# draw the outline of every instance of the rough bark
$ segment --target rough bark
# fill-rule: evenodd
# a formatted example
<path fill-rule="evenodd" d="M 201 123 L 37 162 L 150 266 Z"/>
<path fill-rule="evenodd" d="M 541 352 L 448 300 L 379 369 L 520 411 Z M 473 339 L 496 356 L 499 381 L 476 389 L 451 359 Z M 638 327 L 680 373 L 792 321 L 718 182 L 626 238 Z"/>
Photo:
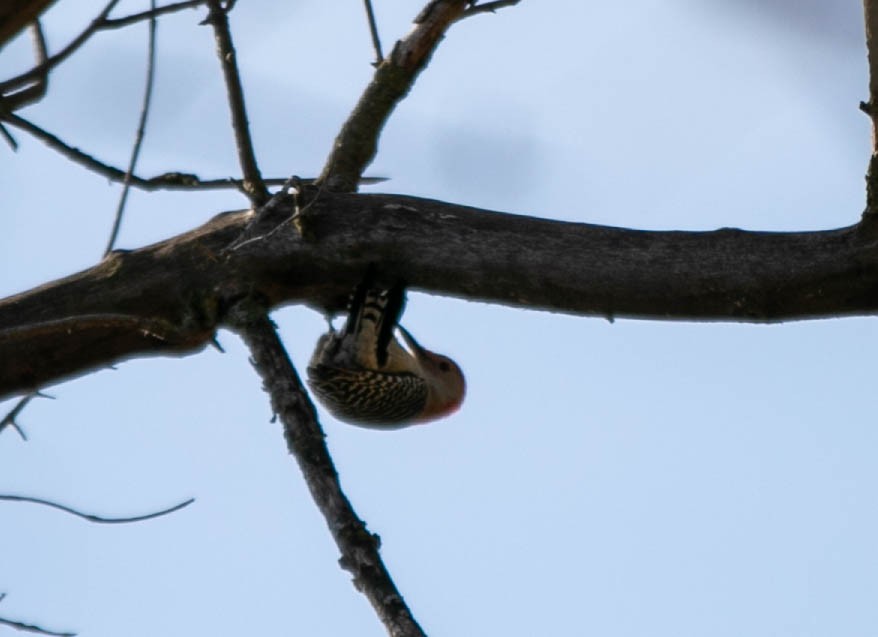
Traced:
<path fill-rule="evenodd" d="M 869 223 L 822 232 L 786 233 L 751 232 L 728 228 L 707 232 L 652 232 L 546 220 L 397 195 L 333 194 L 323 191 L 292 224 L 293 201 L 284 201 L 256 224 L 250 212 L 225 213 L 191 232 L 130 252 L 116 252 L 92 268 L 0 301 L 0 396 L 28 390 L 133 356 L 187 354 L 209 345 L 227 307 L 243 295 L 257 294 L 271 307 L 299 302 L 324 311 L 342 308 L 348 293 L 370 262 L 389 277 L 401 277 L 415 290 L 533 309 L 595 316 L 755 322 L 874 314 L 878 308 L 878 235 Z"/>

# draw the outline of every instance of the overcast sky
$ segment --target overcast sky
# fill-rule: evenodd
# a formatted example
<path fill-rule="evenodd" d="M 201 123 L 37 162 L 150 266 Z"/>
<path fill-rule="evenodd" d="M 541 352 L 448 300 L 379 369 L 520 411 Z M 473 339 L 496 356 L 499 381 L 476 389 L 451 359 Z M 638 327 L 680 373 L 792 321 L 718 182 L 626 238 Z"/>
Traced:
<path fill-rule="evenodd" d="M 430 635 L 576 635 L 676 637 L 872 636 L 878 621 L 878 530 L 874 363 L 878 347 L 873 320 L 829 320 L 769 326 L 594 319 L 539 313 L 412 293 L 403 323 L 425 346 L 456 358 L 467 375 L 469 392 L 462 410 L 448 420 L 400 431 L 376 433 L 322 417 L 342 481 L 356 509 L 383 541 L 383 556 L 418 620 Z M 858 3 L 524 0 L 519 6 L 456 25 L 386 129 L 371 173 L 392 178 L 379 189 L 541 217 L 651 229 L 825 229 L 856 223 L 864 202 L 863 174 L 869 157 L 869 121 L 856 109 L 868 86 Z M 0 492 L 44 497 L 106 516 L 137 515 L 195 496 L 196 504 L 172 516 L 129 526 L 99 526 L 33 505 L 1 503 L 0 616 L 94 637 L 173 635 L 384 635 L 383 628 L 337 564 L 338 552 L 306 490 L 243 347 L 232 334 L 219 333 L 225 354 L 212 350 L 182 359 L 141 359 L 46 389 L 57 399 L 34 401 L 20 419 L 29 442 L 7 429 L 0 436 Z M 258 157 L 266 176 L 318 174 L 334 136 L 371 75 L 373 56 L 361 2 L 241 0 L 231 14 Z M 109 232 L 119 187 L 70 163 L 15 130 L 21 149 L 0 148 L 0 297 L 96 264 Z M 178 169 L 212 177 L 238 173 L 211 32 L 198 9 L 161 20 L 155 102 L 139 170 L 145 176 Z M 47 98 L 21 113 L 100 158 L 123 166 L 133 137 L 143 85 L 146 27 L 100 34 L 53 76 Z M 172 236 L 246 203 L 238 193 L 133 193 L 118 245 L 131 249 Z M 325 322 L 305 307 L 286 307 L 272 314 L 296 364 L 303 367 Z M 100 10 L 102 2 L 61 0 L 45 20 L 53 50 L 69 40 Z M 375 1 L 385 48 L 405 32 L 423 2 Z M 22 38 L 0 54 L 0 77 L 28 68 L 31 45 Z M 145 8 L 146 2 L 121 2 L 117 15 Z"/>

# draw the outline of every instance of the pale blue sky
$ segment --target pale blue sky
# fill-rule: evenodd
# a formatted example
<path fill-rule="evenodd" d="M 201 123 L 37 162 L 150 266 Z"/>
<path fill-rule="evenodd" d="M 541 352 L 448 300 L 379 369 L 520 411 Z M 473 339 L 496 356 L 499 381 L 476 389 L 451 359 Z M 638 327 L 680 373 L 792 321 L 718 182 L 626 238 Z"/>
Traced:
<path fill-rule="evenodd" d="M 417 617 L 430 635 L 724 637 L 874 635 L 878 586 L 874 364 L 878 350 L 873 320 L 853 319 L 761 326 L 570 318 L 411 293 L 405 323 L 424 345 L 454 357 L 467 373 L 469 393 L 462 411 L 446 421 L 387 434 L 323 420 L 341 479 L 358 512 L 383 539 L 383 556 Z M 383 190 L 553 218 L 645 228 L 708 229 L 724 226 L 780 230 L 830 228 L 854 223 L 861 212 L 870 130 L 856 103 L 866 97 L 865 55 L 858 3 L 833 3 L 835 13 L 810 3 L 658 2 L 596 3 L 524 0 L 520 6 L 456 25 L 388 126 L 371 174 L 390 176 Z M 185 359 L 140 359 L 48 389 L 58 399 L 34 402 L 20 419 L 31 440 L 0 434 L 0 491 L 50 498 L 95 513 L 114 516 L 146 513 L 194 495 L 196 504 L 173 516 L 135 525 L 99 526 L 31 505 L 1 503 L 0 615 L 95 637 L 165 635 L 384 635 L 383 628 L 337 564 L 337 551 L 303 484 L 240 341 L 221 331 L 225 355 L 211 350 Z M 244 0 L 232 15 L 260 166 L 272 176 L 317 174 L 336 132 L 370 76 L 372 55 L 361 1 L 275 3 Z M 0 295 L 5 296 L 95 264 L 106 242 L 119 189 L 17 133 L 21 150 L 0 149 Z M 145 175 L 180 169 L 218 177 L 238 171 L 211 34 L 195 10 L 162 21 L 155 105 L 139 171 Z M 124 165 L 136 122 L 142 84 L 146 29 L 102 34 L 53 76 L 49 97 L 23 114 L 104 159 Z M 130 249 L 171 236 L 245 202 L 237 193 L 185 194 L 133 192 L 119 245 Z M 307 308 L 289 307 L 273 313 L 296 364 L 303 367 L 325 323 Z M 67 41 L 100 9 L 101 1 L 60 2 L 45 23 L 52 47 Z M 385 47 L 405 31 L 423 2 L 375 1 Z M 23 40 L 2 51 L 0 76 L 27 68 L 30 44 Z M 123 2 L 119 13 L 142 9 L 145 2 Z"/>

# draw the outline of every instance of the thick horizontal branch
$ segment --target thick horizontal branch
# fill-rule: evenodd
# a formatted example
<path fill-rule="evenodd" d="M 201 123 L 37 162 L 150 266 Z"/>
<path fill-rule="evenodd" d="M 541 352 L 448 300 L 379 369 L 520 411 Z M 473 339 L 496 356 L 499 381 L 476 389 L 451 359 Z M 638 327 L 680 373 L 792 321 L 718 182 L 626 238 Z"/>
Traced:
<path fill-rule="evenodd" d="M 0 396 L 25 391 L 132 356 L 186 354 L 209 344 L 227 306 L 244 295 L 257 294 L 271 307 L 298 302 L 323 310 L 339 309 L 369 263 L 374 263 L 384 275 L 401 277 L 416 290 L 534 309 L 608 317 L 769 322 L 797 319 L 874 314 L 878 308 L 878 236 L 869 224 L 822 232 L 772 233 L 724 229 L 711 232 L 652 232 L 546 220 L 397 195 L 334 194 L 321 190 L 292 224 L 293 202 L 285 200 L 268 215 L 239 212 L 220 215 L 193 231 L 132 252 L 114 252 L 95 267 L 0 302 Z"/>

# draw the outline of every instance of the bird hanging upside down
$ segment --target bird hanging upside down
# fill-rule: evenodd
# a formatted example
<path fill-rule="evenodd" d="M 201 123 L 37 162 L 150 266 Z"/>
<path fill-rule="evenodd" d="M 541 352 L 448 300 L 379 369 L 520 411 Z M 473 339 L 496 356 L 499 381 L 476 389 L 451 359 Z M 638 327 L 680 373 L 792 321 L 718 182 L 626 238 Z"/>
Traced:
<path fill-rule="evenodd" d="M 354 291 L 346 323 L 341 331 L 330 330 L 319 339 L 307 370 L 309 385 L 322 404 L 338 419 L 352 424 L 382 429 L 394 429 L 438 419 L 454 412 L 461 406 L 465 392 L 465 381 L 462 371 L 454 361 L 421 347 L 408 331 L 396 324 L 404 306 L 405 291 L 401 283 L 389 288 L 376 286 L 370 275 Z M 393 333 L 398 328 L 409 349 L 404 348 Z"/>

